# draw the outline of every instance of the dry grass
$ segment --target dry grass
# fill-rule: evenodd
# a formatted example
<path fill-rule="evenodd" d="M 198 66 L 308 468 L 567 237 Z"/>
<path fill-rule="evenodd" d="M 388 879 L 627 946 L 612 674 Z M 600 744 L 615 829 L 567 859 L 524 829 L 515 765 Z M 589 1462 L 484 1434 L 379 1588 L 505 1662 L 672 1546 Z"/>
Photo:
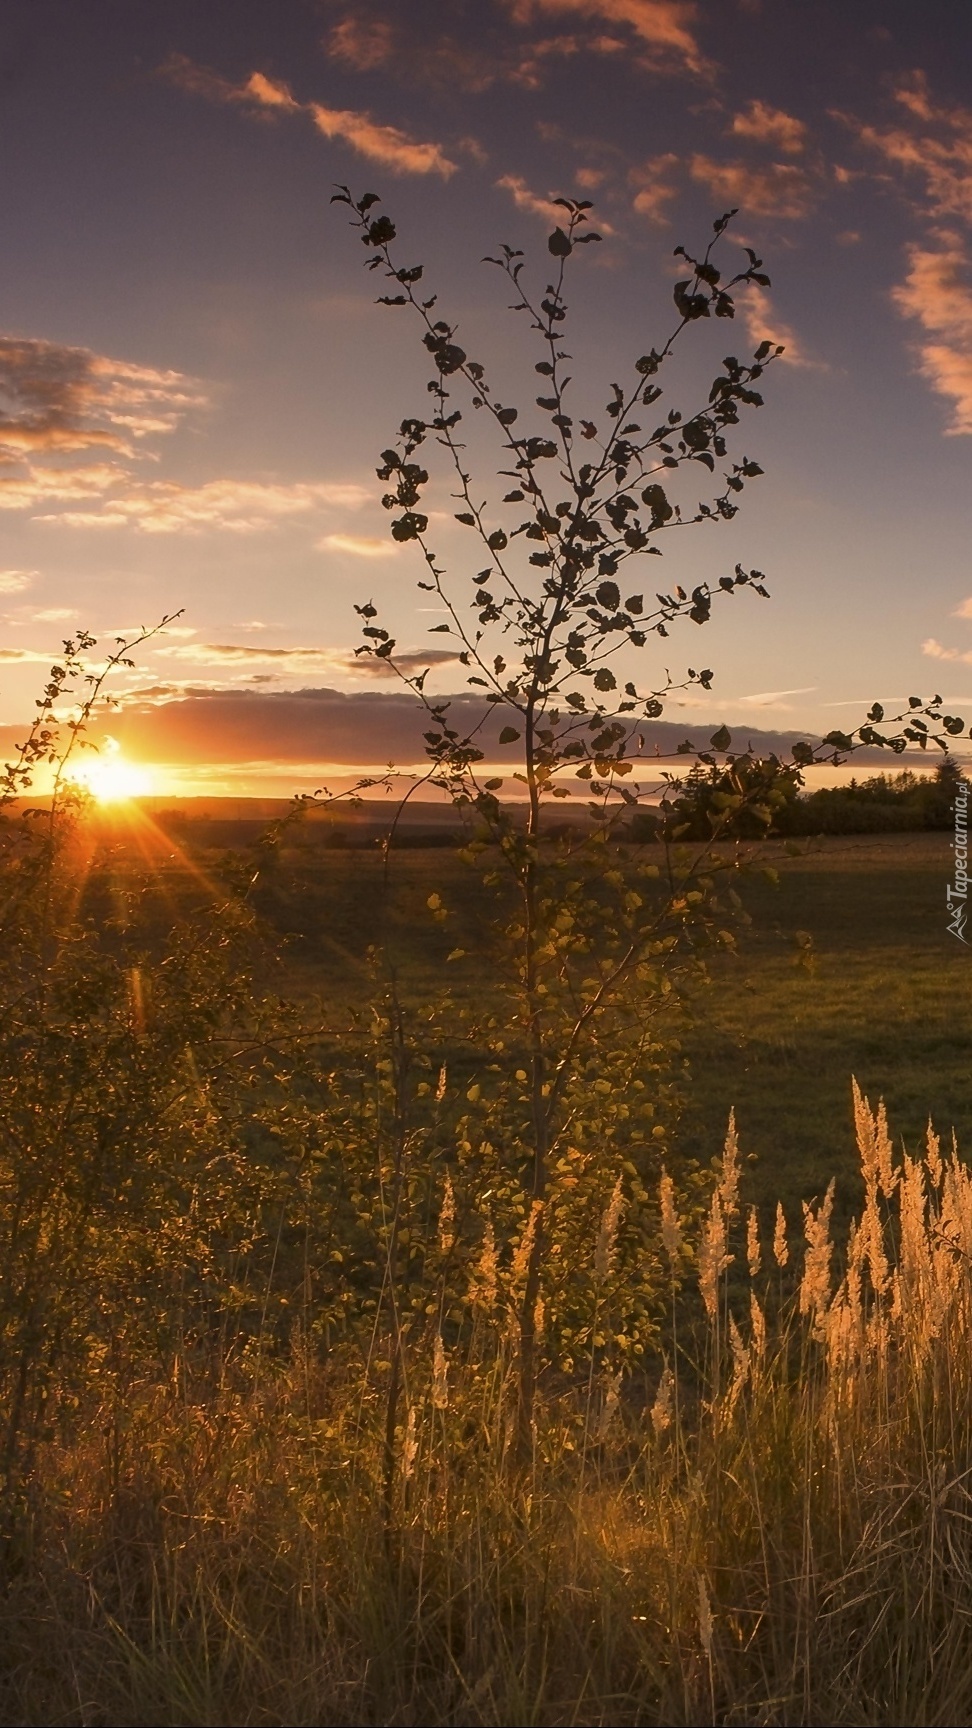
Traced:
<path fill-rule="evenodd" d="M 539 1413 L 533 1466 L 513 1465 L 510 1391 L 515 1340 L 501 1316 L 486 1314 L 463 1361 L 438 1342 L 428 1361 L 410 1361 L 390 1520 L 383 1514 L 383 1376 L 321 1365 L 295 1336 L 288 1361 L 270 1366 L 256 1356 L 111 1387 L 83 1428 L 48 1442 L 26 1510 L 8 1532 L 1 1709 L 6 1722 L 195 1723 L 942 1723 L 972 1720 L 972 1177 L 930 1134 L 923 1157 L 896 1159 L 883 1117 L 855 1096 L 865 1204 L 834 1271 L 828 1199 L 805 1212 L 802 1262 L 778 1231 L 772 1246 L 740 1212 L 733 1135 L 692 1274 L 700 1321 L 682 1298 L 683 1331 L 640 1402 L 599 1361 L 581 1394 L 550 1387 Z M 677 1266 L 683 1251 L 668 1199 L 665 1241 Z"/>

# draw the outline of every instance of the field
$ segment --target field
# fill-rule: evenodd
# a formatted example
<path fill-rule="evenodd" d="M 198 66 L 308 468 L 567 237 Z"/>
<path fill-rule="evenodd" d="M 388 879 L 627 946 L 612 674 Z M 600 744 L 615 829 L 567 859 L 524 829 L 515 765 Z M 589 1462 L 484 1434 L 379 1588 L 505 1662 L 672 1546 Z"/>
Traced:
<path fill-rule="evenodd" d="M 860 1202 L 849 1085 L 853 1074 L 870 1097 L 884 1098 L 898 1136 L 913 1149 L 931 1119 L 945 1136 L 955 1129 L 960 1145 L 972 1145 L 972 1102 L 967 1081 L 972 1019 L 968 950 L 946 932 L 945 891 L 951 859 L 947 834 L 821 837 L 784 850 L 776 841 L 751 849 L 755 867 L 739 887 L 752 924 L 740 930 L 738 952 L 709 962 L 710 982 L 688 985 L 681 1043 L 692 1074 L 676 1145 L 706 1163 L 721 1147 L 730 1107 L 735 1107 L 745 1153 L 755 1157 L 746 1184 L 761 1204 L 793 1206 L 822 1194 L 831 1176 L 838 1175 L 841 1209 Z M 336 1000 L 357 1001 L 368 987 L 363 954 L 375 935 L 375 908 L 383 903 L 382 866 L 376 848 L 334 849 L 284 845 L 272 888 L 260 903 L 276 928 L 290 935 L 287 964 L 300 987 Z M 438 979 L 450 943 L 425 913 L 427 893 L 437 888 L 463 921 L 477 919 L 477 878 L 448 848 L 418 846 L 427 825 L 393 861 L 390 918 L 405 987 L 419 996 Z M 487 979 L 457 970 L 456 990 L 479 993 Z M 813 937 L 809 963 L 798 963 L 797 931 Z M 228 826 L 216 835 L 223 844 L 242 840 L 245 831 Z M 625 849 L 629 863 L 653 854 L 651 847 Z M 200 853 L 215 857 L 208 831 Z"/>
<path fill-rule="evenodd" d="M 490 941 L 498 904 L 431 823 L 410 833 L 387 878 L 373 837 L 296 826 L 261 848 L 258 825 L 239 817 L 157 825 L 102 820 L 72 855 L 64 882 L 24 874 L 18 956 L 5 958 L 0 1359 L 6 1393 L 0 1533 L 0 1712 L 9 1722 L 579 1724 L 972 1722 L 972 1495 L 972 1182 L 947 1137 L 972 1145 L 965 1084 L 972 1015 L 964 949 L 944 932 L 947 835 L 846 838 L 760 849 L 739 890 L 750 917 L 736 954 L 717 951 L 666 1014 L 681 1110 L 661 1133 L 675 1188 L 660 1184 L 657 1140 L 620 1150 L 627 1123 L 610 1082 L 593 1083 L 549 1192 L 541 1306 L 530 1309 L 541 1364 L 526 1426 L 522 1391 L 527 1269 L 538 1222 L 503 1154 L 511 1090 L 482 1098 L 480 1081 L 515 1070 L 520 1045 L 478 1046 L 460 1030 L 503 1012 Z M 372 1020 L 393 961 L 400 1008 L 432 1043 L 428 1065 Z M 656 850 L 647 844 L 605 858 L 632 881 Z M 448 981 L 452 1004 L 424 1023 L 422 1005 Z M 50 936 L 53 891 L 64 893 L 61 947 Z M 460 930 L 477 962 L 447 962 Z M 944 1133 L 919 1155 L 929 1113 Z M 397 1113 L 408 1084 L 417 1114 Z M 725 1133 L 735 1108 L 740 1150 Z"/>

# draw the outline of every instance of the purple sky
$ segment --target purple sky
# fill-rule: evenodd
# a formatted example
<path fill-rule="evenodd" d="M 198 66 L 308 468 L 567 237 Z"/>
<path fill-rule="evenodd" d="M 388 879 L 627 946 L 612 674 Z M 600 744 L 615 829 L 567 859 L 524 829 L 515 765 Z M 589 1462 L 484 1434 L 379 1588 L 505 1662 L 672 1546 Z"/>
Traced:
<path fill-rule="evenodd" d="M 779 731 L 853 725 L 869 701 L 937 690 L 972 720 L 969 440 L 972 435 L 972 11 L 945 0 L 812 0 L 400 0 L 395 4 L 252 0 L 6 0 L 0 11 L 4 266 L 0 297 L 0 725 L 21 725 L 60 638 L 77 624 L 110 634 L 184 607 L 178 631 L 148 647 L 127 681 L 140 753 L 166 762 L 206 761 L 226 789 L 286 790 L 300 766 L 331 759 L 318 724 L 303 745 L 292 705 L 265 698 L 304 688 L 375 693 L 357 706 L 376 741 L 389 733 L 381 691 L 354 660 L 355 602 L 374 595 L 405 648 L 421 650 L 429 627 L 408 549 L 393 549 L 373 468 L 404 414 L 422 412 L 428 368 L 406 318 L 371 303 L 377 289 L 340 209 L 327 204 L 334 181 L 379 191 L 471 350 L 491 359 L 511 398 L 527 399 L 529 358 L 498 274 L 478 262 L 502 240 L 525 248 L 543 277 L 551 194 L 593 197 L 606 240 L 580 257 L 574 280 L 577 412 L 602 413 L 611 379 L 672 326 L 673 246 L 702 244 L 713 217 L 738 204 L 737 235 L 765 256 L 773 290 L 685 344 L 684 399 L 725 354 L 772 335 L 787 348 L 737 446 L 764 466 L 733 525 L 680 536 L 650 586 L 716 578 L 740 559 L 767 572 L 772 602 L 741 599 L 664 645 L 668 665 L 712 665 L 714 689 L 668 719 Z M 437 549 L 464 576 L 471 556 L 444 480 L 430 492 Z M 246 691 L 251 769 L 218 721 L 233 708 L 195 693 Z M 434 688 L 461 689 L 458 671 L 443 664 Z"/>

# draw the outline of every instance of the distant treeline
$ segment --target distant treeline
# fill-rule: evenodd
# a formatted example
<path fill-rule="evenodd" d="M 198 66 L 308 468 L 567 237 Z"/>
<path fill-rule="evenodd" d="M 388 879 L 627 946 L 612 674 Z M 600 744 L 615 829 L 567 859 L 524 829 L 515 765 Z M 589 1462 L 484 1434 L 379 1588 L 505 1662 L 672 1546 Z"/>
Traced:
<path fill-rule="evenodd" d="M 792 789 L 773 813 L 772 832 L 786 836 L 837 835 L 951 829 L 954 823 L 954 802 L 956 787 L 962 776 L 960 767 L 950 759 L 941 762 L 934 776 L 920 776 L 908 770 L 892 775 L 882 774 L 807 793 Z M 685 839 L 701 840 L 711 832 L 712 813 L 719 808 L 713 797 L 721 782 L 710 775 L 689 776 L 679 802 Z M 632 835 L 636 840 L 651 841 L 656 835 L 661 817 L 654 811 L 641 811 L 632 818 Z M 752 833 L 765 832 L 752 822 Z"/>

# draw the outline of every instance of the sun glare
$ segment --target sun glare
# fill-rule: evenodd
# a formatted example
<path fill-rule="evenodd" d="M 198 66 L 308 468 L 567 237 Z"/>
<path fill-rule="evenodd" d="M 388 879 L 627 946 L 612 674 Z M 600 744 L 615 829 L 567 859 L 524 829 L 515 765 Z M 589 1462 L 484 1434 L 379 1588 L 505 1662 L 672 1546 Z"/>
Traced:
<path fill-rule="evenodd" d="M 151 772 L 147 768 L 125 759 L 114 740 L 108 739 L 98 754 L 89 756 L 73 770 L 71 777 L 101 804 L 120 802 L 150 793 L 153 785 Z"/>

